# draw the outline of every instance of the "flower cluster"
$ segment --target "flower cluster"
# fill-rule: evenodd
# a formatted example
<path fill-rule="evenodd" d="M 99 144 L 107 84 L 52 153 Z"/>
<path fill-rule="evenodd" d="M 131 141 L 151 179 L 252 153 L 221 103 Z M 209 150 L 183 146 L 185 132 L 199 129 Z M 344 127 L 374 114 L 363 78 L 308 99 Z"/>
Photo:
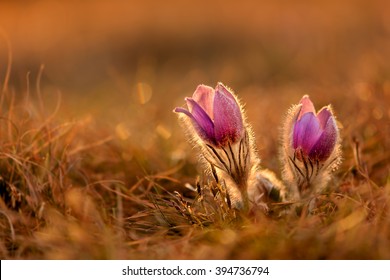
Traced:
<path fill-rule="evenodd" d="M 224 184 L 234 199 L 235 207 L 239 209 L 245 209 L 254 204 L 264 203 L 270 199 L 275 191 L 279 194 L 278 198 L 283 197 L 284 186 L 271 171 L 260 168 L 252 131 L 246 120 L 244 111 L 233 91 L 220 83 L 214 88 L 204 85 L 199 85 L 191 97 L 185 98 L 187 108 L 178 107 L 173 110 L 178 113 L 194 143 L 199 147 L 207 168 L 217 183 Z M 293 106 L 289 112 L 284 125 L 283 144 L 281 154 L 281 158 L 283 166 L 282 175 L 284 180 L 293 196 L 299 198 L 314 190 L 318 190 L 325 186 L 329 179 L 331 170 L 335 169 L 340 161 L 340 137 L 334 116 L 330 106 L 324 107 L 317 114 L 308 96 L 304 96 L 298 105 Z"/>

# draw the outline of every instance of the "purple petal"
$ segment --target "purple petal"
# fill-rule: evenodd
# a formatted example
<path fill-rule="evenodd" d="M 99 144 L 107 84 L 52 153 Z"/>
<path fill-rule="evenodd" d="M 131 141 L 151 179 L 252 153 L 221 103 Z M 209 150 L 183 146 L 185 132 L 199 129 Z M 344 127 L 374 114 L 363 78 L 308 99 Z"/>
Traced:
<path fill-rule="evenodd" d="M 334 119 L 333 116 L 329 117 L 324 130 L 314 146 L 311 149 L 308 157 L 314 160 L 323 161 L 327 160 L 333 151 L 335 147 L 337 140 L 338 136 L 338 132 L 336 124 Z"/>
<path fill-rule="evenodd" d="M 178 113 L 183 113 L 190 117 L 191 118 L 193 118 L 192 114 L 186 109 L 181 107 L 176 107 L 173 111 L 173 112 Z"/>
<path fill-rule="evenodd" d="M 214 117 L 213 111 L 214 95 L 214 89 L 208 86 L 204 85 L 199 85 L 193 94 L 192 98 L 202 107 L 212 120 Z"/>
<path fill-rule="evenodd" d="M 215 91 L 217 91 L 221 93 L 226 97 L 235 102 L 236 102 L 236 101 L 235 97 L 234 97 L 229 89 L 224 85 L 220 82 L 218 82 L 217 87 L 216 85 Z"/>
<path fill-rule="evenodd" d="M 318 120 L 314 113 L 310 112 L 303 115 L 300 120 L 297 121 L 294 126 L 293 137 L 293 149 L 301 148 L 305 155 L 308 155 L 311 149 L 316 143 L 321 135 L 322 131 Z"/>
<path fill-rule="evenodd" d="M 218 84 L 216 89 L 214 101 L 214 114 L 215 136 L 216 142 L 223 146 L 229 140 L 233 143 L 237 141 L 242 137 L 243 127 L 243 122 L 239 105 L 233 96 L 222 84 Z"/>
<path fill-rule="evenodd" d="M 195 101 L 191 98 L 186 98 L 186 101 L 189 107 L 193 110 L 190 112 L 182 108 L 177 108 L 179 113 L 183 113 L 191 117 L 192 122 L 195 129 L 200 138 L 208 143 L 215 144 L 214 124 L 211 119 L 200 105 Z"/>
<path fill-rule="evenodd" d="M 319 112 L 317 115 L 317 117 L 320 123 L 322 129 L 324 129 L 329 119 L 332 115 L 331 111 L 330 111 L 329 107 L 323 107 Z"/>
<path fill-rule="evenodd" d="M 311 113 L 315 114 L 315 109 L 313 104 L 310 99 L 308 95 L 304 95 L 306 96 L 303 96 L 299 103 L 302 105 L 297 119 L 300 120 L 304 114 L 311 112 Z"/>

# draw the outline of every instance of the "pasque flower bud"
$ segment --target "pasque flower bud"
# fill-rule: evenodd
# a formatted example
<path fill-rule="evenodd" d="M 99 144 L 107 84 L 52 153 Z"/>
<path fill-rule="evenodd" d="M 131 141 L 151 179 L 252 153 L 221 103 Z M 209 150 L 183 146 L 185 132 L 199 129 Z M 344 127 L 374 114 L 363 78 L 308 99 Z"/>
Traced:
<path fill-rule="evenodd" d="M 257 157 L 254 151 L 253 137 L 249 127 L 245 121 L 243 110 L 233 92 L 221 83 L 218 83 L 215 89 L 204 85 L 199 85 L 192 96 L 185 99 L 187 104 L 188 109 L 182 108 L 175 108 L 174 112 L 179 113 L 188 131 L 188 133 L 194 141 L 201 149 L 201 156 L 205 161 L 209 167 L 209 171 L 213 174 L 216 181 L 225 184 L 233 200 L 235 200 L 238 208 L 247 208 L 248 204 L 248 196 L 247 192 L 248 184 L 248 179 L 253 171 L 258 165 Z"/>
<path fill-rule="evenodd" d="M 281 154 L 281 158 L 283 166 L 283 177 L 295 191 L 299 197 L 305 196 L 313 191 L 320 191 L 329 181 L 331 172 L 336 169 L 341 160 L 340 141 L 339 133 L 335 118 L 330 105 L 322 108 L 317 114 L 309 96 L 305 95 L 301 100 L 299 104 L 292 107 L 289 111 L 284 125 L 283 136 L 283 144 Z"/>
<path fill-rule="evenodd" d="M 189 110 L 182 108 L 175 108 L 174 112 L 183 113 L 190 117 L 193 126 L 198 136 L 205 142 L 216 147 L 223 147 L 240 141 L 244 136 L 244 126 L 240 107 L 232 94 L 222 83 L 218 83 L 215 89 L 204 85 L 199 85 L 193 95 L 192 98 L 188 97 L 185 99 Z"/>

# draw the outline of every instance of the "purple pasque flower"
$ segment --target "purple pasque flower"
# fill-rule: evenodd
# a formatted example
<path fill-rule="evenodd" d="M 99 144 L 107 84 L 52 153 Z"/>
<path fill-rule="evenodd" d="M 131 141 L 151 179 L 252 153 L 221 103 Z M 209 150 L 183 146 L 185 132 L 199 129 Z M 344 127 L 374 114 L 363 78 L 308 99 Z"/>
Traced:
<path fill-rule="evenodd" d="M 280 157 L 282 164 L 282 174 L 283 180 L 287 183 L 290 188 L 290 197 L 297 199 L 307 197 L 313 193 L 317 193 L 322 191 L 326 187 L 332 176 L 333 171 L 337 169 L 341 162 L 341 148 L 339 132 L 333 112 L 330 105 L 324 107 L 317 113 L 309 97 L 305 94 L 298 105 L 293 105 L 287 113 L 283 128 L 281 153 Z"/>
<path fill-rule="evenodd" d="M 232 91 L 219 82 L 215 88 L 199 84 L 192 97 L 185 98 L 188 109 L 182 108 L 175 108 L 174 112 L 180 113 L 184 125 L 189 126 L 189 134 L 200 149 L 201 155 L 208 167 L 217 184 L 221 184 L 227 188 L 238 209 L 247 209 L 249 204 L 247 189 L 249 176 L 254 169 L 257 162 L 249 126 L 245 123 L 244 113 Z"/>
<path fill-rule="evenodd" d="M 317 114 L 313 104 L 307 95 L 305 95 L 300 102 L 301 107 L 295 123 L 294 122 L 292 145 L 295 151 L 295 155 L 300 161 L 307 159 L 311 160 L 313 162 L 324 162 L 329 158 L 335 148 L 338 137 L 338 130 L 336 124 L 335 119 L 329 106 L 322 108 Z"/>
<path fill-rule="evenodd" d="M 199 85 L 192 96 L 185 99 L 189 110 L 180 107 L 175 108 L 174 112 L 179 113 L 183 113 L 189 117 L 198 136 L 205 142 L 213 146 L 220 147 L 226 146 L 229 143 L 236 143 L 243 137 L 244 131 L 244 126 L 240 108 L 235 98 L 229 89 L 225 87 L 222 83 L 218 83 L 215 89 L 205 85 Z"/>

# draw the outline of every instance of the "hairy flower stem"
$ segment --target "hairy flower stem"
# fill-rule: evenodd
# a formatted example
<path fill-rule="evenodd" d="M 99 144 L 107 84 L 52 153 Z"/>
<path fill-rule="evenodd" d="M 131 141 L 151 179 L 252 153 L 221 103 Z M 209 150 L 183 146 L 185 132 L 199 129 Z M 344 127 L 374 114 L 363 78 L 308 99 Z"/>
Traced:
<path fill-rule="evenodd" d="M 252 159 L 248 133 L 245 129 L 244 135 L 238 143 L 232 143 L 229 141 L 225 147 L 214 147 L 208 144 L 204 144 L 203 156 L 207 161 L 211 167 L 212 174 L 218 183 L 218 180 L 222 180 L 226 182 L 231 193 L 239 191 L 242 200 L 239 204 L 245 205 L 248 209 L 249 201 L 247 192 L 248 186 L 248 178 L 252 168 L 251 157 Z"/>
<path fill-rule="evenodd" d="M 250 207 L 249 206 L 249 194 L 248 196 L 247 188 L 243 189 L 243 188 L 240 189 L 242 202 L 242 207 L 241 211 L 244 213 L 250 212 L 249 211 Z"/>

